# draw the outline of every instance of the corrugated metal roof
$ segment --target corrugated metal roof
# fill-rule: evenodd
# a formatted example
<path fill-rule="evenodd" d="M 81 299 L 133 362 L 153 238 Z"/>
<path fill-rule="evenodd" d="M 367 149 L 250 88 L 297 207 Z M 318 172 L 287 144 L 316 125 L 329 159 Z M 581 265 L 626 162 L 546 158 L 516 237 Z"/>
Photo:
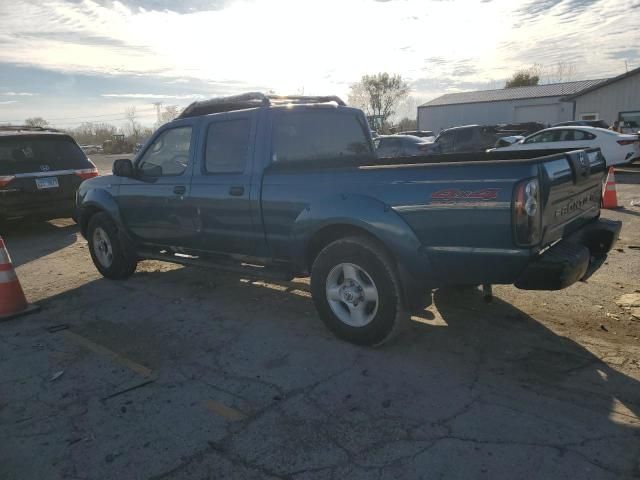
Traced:
<path fill-rule="evenodd" d="M 640 67 L 637 68 L 620 75 L 616 77 L 611 78 L 582 90 L 571 96 L 568 100 L 572 100 L 578 97 L 587 93 L 618 81 L 635 75 L 640 74 Z"/>
<path fill-rule="evenodd" d="M 573 95 L 579 92 L 593 87 L 609 79 L 596 79 L 543 85 L 507 88 L 492 90 L 476 91 L 452 93 L 443 95 L 421 105 L 421 107 L 473 103 L 489 102 L 548 97 L 566 96 Z"/>

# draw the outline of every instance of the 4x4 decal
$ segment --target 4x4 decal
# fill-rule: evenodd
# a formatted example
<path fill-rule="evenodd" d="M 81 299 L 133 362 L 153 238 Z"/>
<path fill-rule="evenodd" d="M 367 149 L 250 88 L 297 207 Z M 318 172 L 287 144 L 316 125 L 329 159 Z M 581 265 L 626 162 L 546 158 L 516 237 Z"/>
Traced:
<path fill-rule="evenodd" d="M 458 189 L 446 189 L 437 191 L 432 193 L 431 198 L 433 200 L 486 200 L 484 201 L 496 199 L 500 190 L 499 188 L 486 188 L 475 191 L 470 191 Z"/>

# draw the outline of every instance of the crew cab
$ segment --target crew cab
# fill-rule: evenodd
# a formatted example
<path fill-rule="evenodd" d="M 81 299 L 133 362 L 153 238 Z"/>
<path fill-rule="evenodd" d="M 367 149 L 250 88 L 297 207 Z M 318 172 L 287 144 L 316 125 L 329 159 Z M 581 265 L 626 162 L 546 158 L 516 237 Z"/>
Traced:
<path fill-rule="evenodd" d="M 413 311 L 421 310 L 430 303 L 432 289 L 450 285 L 513 284 L 522 289 L 558 290 L 588 276 L 600 264 L 617 239 L 621 223 L 600 219 L 600 195 L 606 166 L 598 150 L 580 151 L 537 158 L 523 158 L 484 153 L 473 159 L 462 156 L 414 157 L 389 161 L 376 158 L 365 115 L 334 97 L 275 97 L 256 93 L 192 103 L 177 119 L 159 128 L 133 161 L 125 159 L 115 161 L 112 175 L 86 180 L 79 188 L 77 199 L 79 222 L 96 268 L 108 279 L 125 279 L 134 273 L 138 260 L 151 259 L 240 270 L 248 274 L 286 279 L 309 275 L 312 298 L 323 322 L 339 337 L 358 344 L 377 345 L 391 338 Z"/>

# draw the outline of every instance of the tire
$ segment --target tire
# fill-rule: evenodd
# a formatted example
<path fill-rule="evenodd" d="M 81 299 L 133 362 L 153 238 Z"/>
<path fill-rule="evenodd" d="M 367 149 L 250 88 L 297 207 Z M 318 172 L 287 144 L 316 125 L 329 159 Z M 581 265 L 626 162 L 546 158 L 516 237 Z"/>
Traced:
<path fill-rule="evenodd" d="M 137 258 L 133 247 L 126 238 L 120 234 L 115 223 L 108 214 L 101 212 L 93 215 L 89 221 L 87 235 L 90 253 L 94 264 L 98 270 L 104 277 L 115 280 L 121 280 L 129 278 L 135 271 L 137 267 Z"/>
<path fill-rule="evenodd" d="M 315 306 L 327 328 L 339 338 L 358 345 L 379 346 L 395 337 L 408 318 L 405 308 L 399 278 L 393 262 L 389 256 L 377 242 L 365 236 L 355 236 L 336 240 L 324 248 L 315 259 L 311 273 L 311 292 Z"/>

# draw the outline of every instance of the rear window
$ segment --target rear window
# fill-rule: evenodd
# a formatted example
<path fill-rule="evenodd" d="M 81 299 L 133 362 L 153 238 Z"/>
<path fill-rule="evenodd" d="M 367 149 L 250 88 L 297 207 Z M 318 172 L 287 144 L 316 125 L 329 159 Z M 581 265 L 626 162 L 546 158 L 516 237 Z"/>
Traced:
<path fill-rule="evenodd" d="M 318 110 L 302 112 L 287 112 L 276 116 L 273 131 L 273 162 L 305 162 L 353 158 L 373 154 L 364 126 L 356 114 L 342 112 L 334 110 Z"/>
<path fill-rule="evenodd" d="M 18 136 L 0 137 L 0 175 L 8 175 L 12 174 L 88 168 L 88 163 L 86 157 L 82 151 L 70 137 L 47 135 L 49 136 L 24 135 Z"/>

